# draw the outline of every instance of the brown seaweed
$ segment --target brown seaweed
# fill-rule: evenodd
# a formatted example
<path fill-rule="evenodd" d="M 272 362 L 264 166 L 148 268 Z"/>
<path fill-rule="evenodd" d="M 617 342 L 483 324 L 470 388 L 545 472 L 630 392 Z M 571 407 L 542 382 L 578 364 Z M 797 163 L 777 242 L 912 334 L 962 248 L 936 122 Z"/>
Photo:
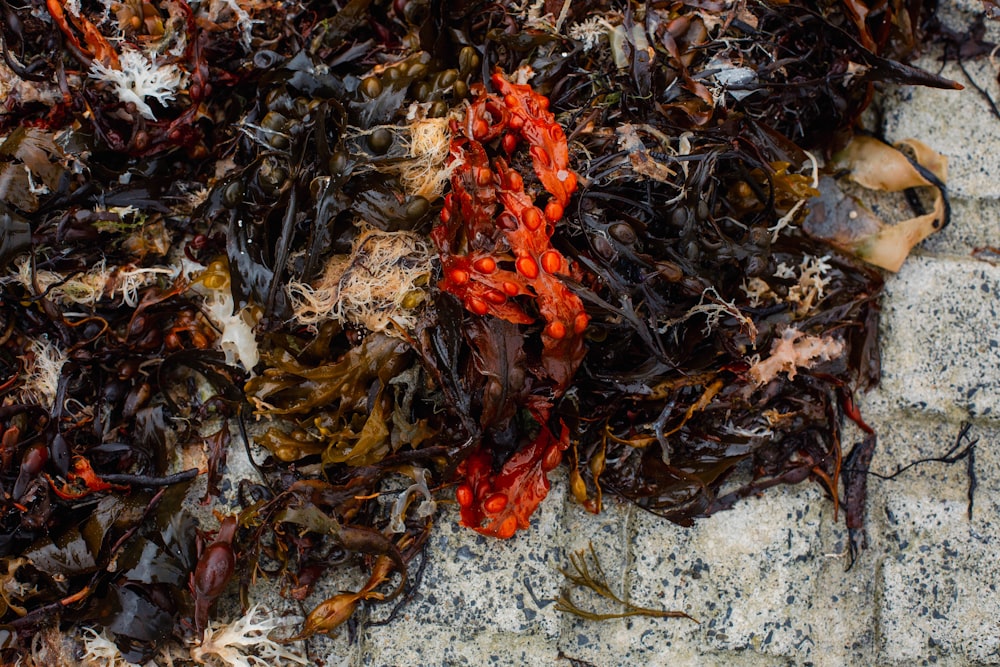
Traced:
<path fill-rule="evenodd" d="M 128 659 L 139 660 L 209 624 L 215 599 L 266 574 L 292 599 L 305 600 L 321 577 L 338 568 L 358 567 L 369 583 L 315 606 L 298 637 L 333 632 L 358 609 L 395 600 L 390 619 L 420 583 L 411 566 L 430 533 L 439 499 L 455 496 L 467 526 L 503 538 L 528 527 L 556 466 L 567 465 L 573 497 L 595 512 L 610 492 L 684 526 L 776 485 L 815 480 L 844 511 L 853 551 L 863 543 L 863 512 L 874 434 L 843 457 L 840 432 L 845 417 L 864 425 L 852 397 L 879 382 L 879 271 L 801 228 L 821 189 L 819 163 L 849 145 L 877 88 L 887 82 L 954 88 L 958 85 L 909 64 L 920 44 L 932 36 L 962 59 L 989 51 L 975 25 L 968 40 L 941 27 L 928 2 L 842 0 L 735 3 L 575 2 L 540 17 L 511 3 L 398 0 L 260 2 L 239 12 L 169 1 L 125 3 L 109 14 L 94 3 L 0 2 L 3 61 L 15 84 L 0 113 L 0 283 L 0 577 L 17 586 L 0 585 L 4 658 L 53 621 L 106 628 Z M 229 446 L 246 446 L 256 477 L 237 481 L 240 507 L 219 515 L 223 527 L 199 526 L 181 506 L 194 474 L 176 462 L 205 444 L 206 504 L 222 493 Z M 599 569 L 576 557 L 578 582 L 604 590 Z M 916 172 L 948 201 L 944 184 L 917 159 Z M 267 423 L 251 444 L 246 420 L 252 411 Z"/>

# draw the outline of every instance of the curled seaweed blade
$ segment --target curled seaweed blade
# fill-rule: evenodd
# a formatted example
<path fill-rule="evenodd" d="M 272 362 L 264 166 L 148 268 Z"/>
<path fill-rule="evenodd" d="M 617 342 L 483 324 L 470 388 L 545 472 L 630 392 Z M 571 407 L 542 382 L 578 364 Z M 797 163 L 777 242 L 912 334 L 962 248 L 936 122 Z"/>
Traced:
<path fill-rule="evenodd" d="M 825 176 L 821 183 L 821 195 L 817 201 L 811 202 L 811 212 L 805 223 L 807 233 L 824 240 L 876 266 L 897 272 L 913 247 L 948 224 L 950 209 L 945 182 L 947 178 L 947 159 L 917 140 L 904 140 L 896 148 L 871 137 L 858 136 L 842 151 L 834 157 L 836 167 L 846 171 L 846 176 L 866 189 L 889 192 L 910 191 L 915 188 L 933 188 L 936 192 L 931 211 L 890 225 L 880 219 L 855 197 L 843 194 L 834 179 Z M 909 158 L 903 150 L 910 150 L 916 158 Z"/>

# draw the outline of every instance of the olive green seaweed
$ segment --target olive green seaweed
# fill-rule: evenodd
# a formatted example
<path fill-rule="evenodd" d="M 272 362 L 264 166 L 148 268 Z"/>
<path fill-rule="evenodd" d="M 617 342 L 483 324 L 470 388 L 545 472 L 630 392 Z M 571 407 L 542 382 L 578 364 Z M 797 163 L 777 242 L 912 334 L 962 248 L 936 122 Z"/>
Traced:
<path fill-rule="evenodd" d="M 567 613 L 589 620 L 598 621 L 635 616 L 644 616 L 656 618 L 685 618 L 700 623 L 688 614 L 682 611 L 662 610 L 643 607 L 634 604 L 616 594 L 611 588 L 592 543 L 590 543 L 587 550 L 580 550 L 568 555 L 574 572 L 565 569 L 561 570 L 564 576 L 576 587 L 590 589 L 602 597 L 624 608 L 622 612 L 598 613 L 580 608 L 571 598 L 568 592 L 557 598 L 555 610 Z"/>

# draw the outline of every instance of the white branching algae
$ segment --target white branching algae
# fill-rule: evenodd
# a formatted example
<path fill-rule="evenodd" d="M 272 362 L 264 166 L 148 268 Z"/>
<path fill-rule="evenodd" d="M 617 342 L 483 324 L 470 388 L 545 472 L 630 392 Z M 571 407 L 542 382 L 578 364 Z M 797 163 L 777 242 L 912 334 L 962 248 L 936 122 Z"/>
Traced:
<path fill-rule="evenodd" d="M 147 667 L 160 667 L 193 663 L 210 667 L 272 667 L 311 664 L 301 651 L 283 644 L 271 636 L 299 619 L 294 618 L 278 618 L 258 604 L 253 606 L 242 616 L 227 624 L 209 624 L 200 642 L 190 640 L 188 644 L 171 643 L 164 646 L 156 658 L 143 664 Z M 84 627 L 82 634 L 83 653 L 79 663 L 84 667 L 126 667 L 133 664 L 124 658 L 117 645 L 103 632 Z"/>
<path fill-rule="evenodd" d="M 423 302 L 430 278 L 433 252 L 425 237 L 409 232 L 385 232 L 368 228 L 360 233 L 349 256 L 335 255 L 329 260 L 325 273 L 315 286 L 293 281 L 288 285 L 297 319 L 304 324 L 315 324 L 325 320 L 334 319 L 361 325 L 374 332 L 411 329 L 416 321 L 416 307 Z"/>
<path fill-rule="evenodd" d="M 615 28 L 606 19 L 600 16 L 593 16 L 584 21 L 575 24 L 571 26 L 568 32 L 569 37 L 575 40 L 580 41 L 585 52 L 588 52 L 597 47 L 601 42 Z"/>
<path fill-rule="evenodd" d="M 398 176 L 400 183 L 408 194 L 434 201 L 440 198 L 453 171 L 462 163 L 458 159 L 448 164 L 452 136 L 449 127 L 451 120 L 447 117 L 433 118 L 423 117 L 426 112 L 426 105 L 412 104 L 407 112 L 408 122 L 404 125 L 382 125 L 363 130 L 351 127 L 351 136 L 357 138 L 371 137 L 379 133 L 388 132 L 395 136 L 401 150 L 398 159 L 380 161 L 370 166 L 377 171 Z"/>
<path fill-rule="evenodd" d="M 824 297 L 831 278 L 826 276 L 832 268 L 829 262 L 832 256 L 828 255 L 817 257 L 806 254 L 798 267 L 792 267 L 783 262 L 779 263 L 772 277 L 780 281 L 794 280 L 794 284 L 788 287 L 786 295 L 782 298 L 775 292 L 770 283 L 758 276 L 743 281 L 741 288 L 747 296 L 752 307 L 758 307 L 765 303 L 776 301 L 794 304 L 796 315 L 800 317 L 815 309 Z"/>
<path fill-rule="evenodd" d="M 807 254 L 799 266 L 799 272 L 797 283 L 790 288 L 786 300 L 791 303 L 796 304 L 796 313 L 801 316 L 811 311 L 824 296 L 830 280 L 826 275 L 831 269 L 829 262 L 831 256 L 815 257 Z M 778 272 L 787 268 L 783 263 L 778 266 Z"/>
<path fill-rule="evenodd" d="M 106 634 L 103 629 L 99 632 L 90 627 L 82 629 L 84 651 L 79 663 L 84 667 L 128 667 L 131 663 L 125 660 L 117 646 Z"/>
<path fill-rule="evenodd" d="M 662 324 L 659 328 L 659 333 L 665 333 L 672 327 L 688 320 L 697 315 L 705 315 L 705 324 L 702 331 L 704 335 L 708 336 L 717 328 L 724 317 L 733 317 L 751 340 L 755 341 L 758 333 L 757 328 L 753 321 L 748 317 L 731 301 L 724 300 L 714 288 L 709 288 L 703 292 L 698 303 L 679 318 L 675 318 Z"/>
<path fill-rule="evenodd" d="M 166 107 L 186 80 L 186 73 L 177 67 L 170 65 L 159 65 L 143 52 L 134 48 L 123 48 L 119 58 L 120 69 L 113 68 L 96 59 L 92 62 L 88 75 L 92 78 L 112 84 L 115 93 L 124 104 L 132 103 L 143 117 L 155 122 L 156 118 L 146 99 L 151 97 Z"/>
<path fill-rule="evenodd" d="M 404 162 L 399 169 L 400 180 L 406 191 L 433 201 L 439 199 L 456 164 L 445 166 L 449 153 L 451 134 L 448 128 L 450 121 L 446 118 L 425 118 L 413 121 L 408 127 L 409 135 L 405 142 L 411 159 Z"/>
<path fill-rule="evenodd" d="M 254 605 L 242 616 L 229 624 L 219 625 L 210 624 L 206 629 L 201 643 L 191 648 L 190 657 L 195 663 L 217 667 L 272 667 L 276 665 L 305 665 L 311 662 L 299 652 L 271 638 L 271 634 L 276 630 L 288 626 L 285 622 L 268 613 L 261 605 Z"/>
<path fill-rule="evenodd" d="M 196 4 L 208 19 L 216 23 L 233 24 L 240 37 L 240 41 L 247 49 L 251 48 L 252 36 L 254 25 L 264 23 L 258 19 L 253 19 L 247 8 L 257 6 L 257 2 L 244 2 L 242 6 L 238 0 L 198 0 Z"/>
<path fill-rule="evenodd" d="M 56 272 L 37 270 L 32 274 L 29 260 L 25 259 L 17 263 L 18 271 L 15 279 L 30 290 L 36 285 L 46 297 L 67 305 L 92 306 L 102 299 L 116 300 L 120 299 L 127 305 L 134 307 L 138 304 L 138 295 L 141 290 L 162 280 L 176 275 L 176 269 L 164 267 L 139 267 L 131 266 L 109 267 L 102 261 L 87 271 L 68 278 Z"/>
<path fill-rule="evenodd" d="M 29 354 L 24 356 L 24 370 L 22 374 L 22 382 L 21 395 L 24 400 L 32 400 L 49 409 L 53 407 L 57 391 L 60 375 L 67 358 L 53 343 L 43 339 L 39 339 L 32 341 Z"/>

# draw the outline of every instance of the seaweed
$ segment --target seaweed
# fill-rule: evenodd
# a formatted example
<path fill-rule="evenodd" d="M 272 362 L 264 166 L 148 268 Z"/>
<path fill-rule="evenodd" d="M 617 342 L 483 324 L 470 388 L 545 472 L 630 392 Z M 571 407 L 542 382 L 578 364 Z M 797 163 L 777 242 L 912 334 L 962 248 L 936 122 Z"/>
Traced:
<path fill-rule="evenodd" d="M 860 122 L 878 87 L 891 82 L 955 89 L 959 85 L 909 64 L 929 36 L 960 58 L 989 52 L 974 25 L 969 40 L 940 26 L 929 3 L 895 2 L 479 3 L 357 0 L 342 4 L 125 2 L 108 11 L 94 3 L 35 2 L 0 3 L 5 99 L 0 121 L 0 561 L 4 659 L 56 622 L 106 630 L 127 659 L 146 659 L 166 645 L 205 643 L 191 655 L 213 655 L 227 636 L 214 621 L 216 600 L 237 591 L 248 607 L 252 582 L 272 577 L 285 595 L 301 602 L 334 570 L 359 568 L 367 583 L 319 603 L 286 642 L 338 631 L 361 608 L 392 603 L 389 620 L 415 592 L 440 500 L 455 497 L 463 526 L 503 539 L 528 529 L 558 467 L 567 468 L 572 496 L 595 513 L 611 493 L 684 526 L 776 485 L 815 480 L 844 514 L 854 549 L 863 545 L 865 494 L 875 440 L 853 398 L 879 381 L 878 321 L 883 269 L 896 270 L 914 244 L 948 223 L 946 163 L 914 139 L 892 148 L 865 134 Z M 860 208 L 850 181 L 863 188 L 904 192 L 915 217 L 893 225 Z M 573 556 L 574 581 L 615 598 L 595 561 Z M 197 522 L 184 507 L 194 477 L 207 479 L 201 502 L 216 509 L 214 520 Z M 229 480 L 226 462 L 234 446 L 247 448 L 255 478 Z M 840 430 L 845 418 L 859 423 L 869 437 L 844 457 Z M 219 509 L 231 481 L 239 503 Z"/>
<path fill-rule="evenodd" d="M 556 602 L 556 610 L 590 620 L 598 621 L 633 616 L 644 616 L 656 618 L 684 618 L 698 622 L 685 612 L 654 609 L 642 607 L 634 604 L 614 593 L 611 589 L 592 543 L 587 550 L 582 550 L 569 555 L 572 572 L 563 569 L 564 576 L 576 587 L 589 589 L 595 593 L 622 608 L 622 612 L 598 613 L 585 610 L 572 601 L 568 594 L 561 596 Z"/>

